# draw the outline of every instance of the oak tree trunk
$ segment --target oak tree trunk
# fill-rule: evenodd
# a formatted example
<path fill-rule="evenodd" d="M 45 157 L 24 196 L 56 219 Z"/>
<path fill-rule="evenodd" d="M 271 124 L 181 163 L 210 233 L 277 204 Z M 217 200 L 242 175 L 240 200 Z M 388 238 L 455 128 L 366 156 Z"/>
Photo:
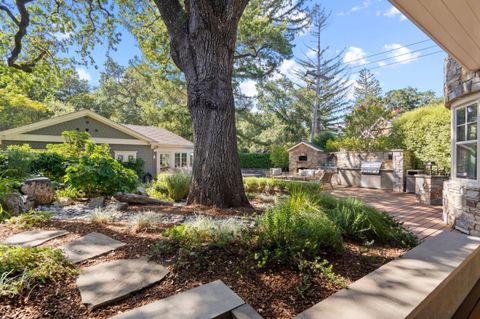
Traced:
<path fill-rule="evenodd" d="M 235 119 L 235 109 L 232 86 L 233 59 L 238 23 L 248 0 L 185 0 L 185 10 L 177 0 L 157 0 L 156 2 L 169 31 L 171 42 L 171 55 L 177 66 L 184 72 L 187 83 L 188 97 L 188 107 L 192 118 L 194 138 L 194 159 L 191 189 L 188 198 L 188 203 L 222 207 L 250 206 L 244 191 L 237 146 Z"/>

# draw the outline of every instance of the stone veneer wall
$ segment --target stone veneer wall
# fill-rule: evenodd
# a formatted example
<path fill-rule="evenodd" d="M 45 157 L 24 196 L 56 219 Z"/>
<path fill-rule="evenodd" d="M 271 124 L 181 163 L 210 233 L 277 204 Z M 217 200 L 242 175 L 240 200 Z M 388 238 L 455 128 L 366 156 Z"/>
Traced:
<path fill-rule="evenodd" d="M 443 198 L 443 218 L 446 223 L 465 233 L 477 236 L 480 236 L 480 183 L 458 179 L 452 179 L 444 183 Z M 461 99 L 475 93 L 480 92 L 480 70 L 474 71 L 470 71 L 465 69 L 451 57 L 446 58 L 444 74 L 445 78 L 444 89 L 445 103 L 448 108 L 455 101 L 461 101 Z"/>
<path fill-rule="evenodd" d="M 320 166 L 325 164 L 327 159 L 327 154 L 321 151 L 318 151 L 304 144 L 300 144 L 289 152 L 289 169 L 290 173 L 297 173 L 299 168 L 316 169 L 320 168 Z M 299 161 L 299 156 L 307 156 L 307 161 Z"/>

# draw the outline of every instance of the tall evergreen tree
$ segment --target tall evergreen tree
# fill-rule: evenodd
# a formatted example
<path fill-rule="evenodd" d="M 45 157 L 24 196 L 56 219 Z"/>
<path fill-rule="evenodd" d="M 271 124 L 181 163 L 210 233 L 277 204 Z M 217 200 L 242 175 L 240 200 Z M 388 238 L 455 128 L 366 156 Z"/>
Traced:
<path fill-rule="evenodd" d="M 373 99 L 374 100 L 381 98 L 382 90 L 379 81 L 375 77 L 373 73 L 368 70 L 369 69 L 363 68 L 365 69 L 360 70 L 358 80 L 357 78 L 356 84 L 354 90 L 354 97 L 356 105 L 367 102 Z"/>

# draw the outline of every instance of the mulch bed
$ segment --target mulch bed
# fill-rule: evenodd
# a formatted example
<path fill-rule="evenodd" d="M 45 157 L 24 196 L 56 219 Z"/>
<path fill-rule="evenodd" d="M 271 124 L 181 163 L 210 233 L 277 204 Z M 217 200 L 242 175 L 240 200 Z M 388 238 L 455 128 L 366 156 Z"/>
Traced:
<path fill-rule="evenodd" d="M 12 298 L 0 297 L 0 317 L 5 319 L 16 318 L 107 318 L 119 313 L 175 294 L 215 280 L 220 279 L 248 303 L 254 307 L 264 318 L 291 318 L 342 288 L 322 278 L 314 279 L 312 287 L 306 296 L 300 296 L 297 289 L 301 276 L 298 270 L 284 266 L 277 266 L 259 270 L 254 260 L 248 256 L 248 252 L 236 245 L 225 248 L 209 249 L 202 258 L 189 256 L 186 262 L 170 264 L 170 272 L 163 281 L 112 304 L 91 311 L 81 303 L 80 295 L 75 286 L 75 278 L 71 277 L 58 282 L 39 285 L 19 296 Z M 115 251 L 103 256 L 80 263 L 80 267 L 88 266 L 116 259 L 129 258 L 137 258 L 151 254 L 152 248 L 162 237 L 161 232 L 168 226 L 161 226 L 149 232 L 133 233 L 128 224 L 95 224 L 77 221 L 73 222 L 51 221 L 40 227 L 44 229 L 64 229 L 72 233 L 48 242 L 43 246 L 56 247 L 93 231 L 101 233 L 128 244 Z M 344 252 L 340 254 L 329 254 L 324 256 L 333 266 L 335 272 L 349 282 L 357 280 L 392 259 L 402 254 L 405 250 L 383 247 L 364 247 L 356 244 L 346 243 Z M 251 214 L 251 211 L 209 210 L 207 214 L 222 216 Z M 201 211 L 198 207 L 175 207 L 175 213 L 190 214 Z M 14 233 L 10 227 L 0 223 L 0 240 Z M 168 256 L 154 256 L 153 261 L 163 262 Z M 167 212 L 162 207 L 161 212 Z"/>

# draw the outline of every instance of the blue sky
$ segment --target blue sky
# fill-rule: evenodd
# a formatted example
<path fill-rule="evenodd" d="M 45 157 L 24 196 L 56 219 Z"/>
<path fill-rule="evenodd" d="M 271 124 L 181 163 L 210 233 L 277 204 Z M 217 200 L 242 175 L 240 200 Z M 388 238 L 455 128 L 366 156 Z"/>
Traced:
<path fill-rule="evenodd" d="M 442 95 L 443 77 L 443 64 L 446 54 L 418 28 L 401 14 L 386 0 L 325 0 L 312 2 L 321 4 L 327 11 L 331 11 L 331 15 L 327 29 L 322 33 L 322 41 L 324 45 L 328 45 L 333 52 L 345 49 L 345 62 L 351 66 L 351 81 L 355 80 L 356 74 L 363 66 L 371 69 L 379 80 L 384 91 L 411 86 L 424 90 L 433 90 L 440 96 Z M 288 73 L 296 67 L 295 58 L 302 58 L 308 51 L 308 47 L 314 45 L 314 39 L 307 33 L 295 39 L 294 59 L 285 61 L 281 68 L 282 72 Z M 121 64 L 126 65 L 129 59 L 140 54 L 135 41 L 131 36 L 126 33 L 117 51 L 112 54 L 115 60 Z M 100 46 L 93 52 L 99 69 L 80 67 L 77 70 L 82 78 L 88 79 L 92 86 L 98 84 L 99 73 L 105 58 L 105 48 Z M 253 83 L 246 82 L 242 86 L 243 90 L 252 96 L 255 92 Z M 392 52 L 370 57 L 368 56 L 389 50 Z M 412 46 L 407 46 L 424 40 L 428 41 Z M 384 66 L 391 63 L 395 65 Z M 435 54 L 422 57 L 431 53 Z"/>

